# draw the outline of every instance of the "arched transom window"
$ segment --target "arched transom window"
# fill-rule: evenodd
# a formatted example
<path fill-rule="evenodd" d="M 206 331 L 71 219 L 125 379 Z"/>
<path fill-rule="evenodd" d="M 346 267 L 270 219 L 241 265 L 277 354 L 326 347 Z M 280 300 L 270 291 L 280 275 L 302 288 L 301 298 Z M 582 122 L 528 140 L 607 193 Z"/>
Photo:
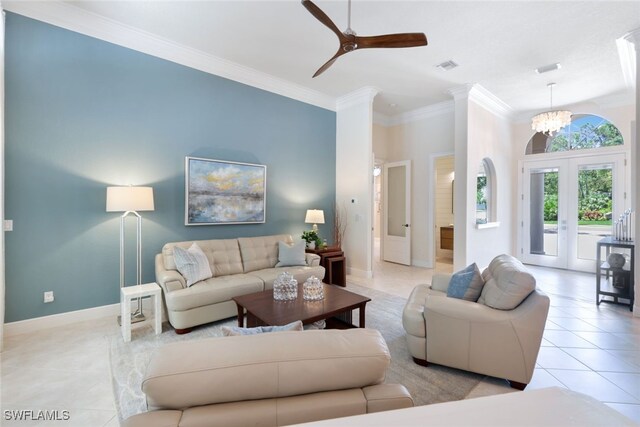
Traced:
<path fill-rule="evenodd" d="M 560 152 L 623 145 L 623 139 L 621 134 L 617 127 L 607 120 L 599 116 L 587 114 L 577 114 L 572 117 L 571 123 L 560 130 L 556 133 L 550 136 L 540 132 L 536 133 L 530 140 L 526 148 L 525 154 L 529 155 L 534 154 Z"/>

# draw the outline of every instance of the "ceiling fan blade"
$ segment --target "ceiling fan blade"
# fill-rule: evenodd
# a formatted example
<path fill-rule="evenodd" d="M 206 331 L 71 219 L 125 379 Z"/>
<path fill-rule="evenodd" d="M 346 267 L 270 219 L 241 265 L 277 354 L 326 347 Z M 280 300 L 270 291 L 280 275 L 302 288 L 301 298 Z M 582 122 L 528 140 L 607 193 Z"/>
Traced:
<path fill-rule="evenodd" d="M 357 45 L 357 49 L 370 48 L 400 48 L 424 46 L 428 44 L 426 36 L 424 33 L 400 33 L 398 34 L 391 34 L 375 36 L 356 36 L 355 41 Z"/>
<path fill-rule="evenodd" d="M 341 43 L 345 37 L 344 35 L 333 22 L 322 10 L 309 0 L 301 0 L 303 6 L 317 19 L 336 34 Z"/>
<path fill-rule="evenodd" d="M 317 77 L 325 71 L 335 62 L 337 58 L 347 53 L 349 53 L 340 48 L 339 48 L 336 54 L 328 61 L 319 68 L 313 76 L 313 78 Z"/>

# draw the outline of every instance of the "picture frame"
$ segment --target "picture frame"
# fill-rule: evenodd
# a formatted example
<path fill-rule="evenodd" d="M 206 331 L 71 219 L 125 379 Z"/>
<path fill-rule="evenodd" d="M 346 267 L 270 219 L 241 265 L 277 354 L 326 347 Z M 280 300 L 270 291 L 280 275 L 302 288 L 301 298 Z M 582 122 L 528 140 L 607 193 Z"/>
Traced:
<path fill-rule="evenodd" d="M 185 157 L 185 226 L 237 224 L 253 224 L 266 222 L 266 197 L 267 169 L 266 165 L 191 157 Z"/>

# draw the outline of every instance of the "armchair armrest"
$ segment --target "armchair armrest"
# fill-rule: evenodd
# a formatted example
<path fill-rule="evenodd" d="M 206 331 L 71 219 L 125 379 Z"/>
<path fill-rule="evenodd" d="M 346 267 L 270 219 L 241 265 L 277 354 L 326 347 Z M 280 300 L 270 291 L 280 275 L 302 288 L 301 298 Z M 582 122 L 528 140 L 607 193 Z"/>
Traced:
<path fill-rule="evenodd" d="M 166 294 L 176 290 L 182 289 L 186 287 L 186 282 L 183 276 L 178 271 L 165 269 L 162 254 L 156 254 L 155 265 L 156 281 L 163 291 Z"/>
<path fill-rule="evenodd" d="M 452 275 L 453 274 L 435 273 L 432 278 L 431 289 L 438 291 L 447 292 Z"/>
<path fill-rule="evenodd" d="M 305 253 L 305 259 L 308 266 L 319 266 L 320 264 L 320 259 L 321 259 L 319 255 L 310 253 Z"/>

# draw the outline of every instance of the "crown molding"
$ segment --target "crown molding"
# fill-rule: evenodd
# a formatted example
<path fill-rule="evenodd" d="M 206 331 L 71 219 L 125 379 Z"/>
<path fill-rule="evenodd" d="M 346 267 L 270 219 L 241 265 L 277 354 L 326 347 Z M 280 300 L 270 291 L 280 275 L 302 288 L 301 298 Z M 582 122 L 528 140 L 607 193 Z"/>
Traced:
<path fill-rule="evenodd" d="M 636 29 L 617 39 L 616 42 L 622 71 L 626 86 L 630 88 L 635 88 L 636 84 L 637 61 L 636 58 L 640 49 L 640 29 Z"/>
<path fill-rule="evenodd" d="M 393 117 L 374 111 L 373 114 L 373 123 L 384 127 L 390 127 L 394 125 Z"/>
<path fill-rule="evenodd" d="M 428 119 L 431 118 L 446 114 L 450 114 L 454 112 L 454 101 L 444 101 L 399 114 L 392 116 L 387 116 L 380 113 L 374 112 L 374 123 L 387 127 L 395 126 Z"/>
<path fill-rule="evenodd" d="M 455 102 L 467 99 L 476 103 L 496 115 L 505 119 L 512 119 L 514 115 L 514 110 L 507 104 L 485 88 L 479 84 L 475 83 L 476 84 L 465 84 L 448 90 L 447 92 L 453 96 Z"/>
<path fill-rule="evenodd" d="M 469 98 L 469 94 L 472 89 L 474 85 L 472 84 L 464 84 L 447 90 L 447 92 L 453 97 L 455 102 Z"/>
<path fill-rule="evenodd" d="M 41 2 L 23 1 L 3 1 L 1 5 L 5 10 L 92 37 L 218 76 L 332 111 L 336 111 L 336 99 L 331 96 L 224 59 L 174 42 L 82 9 L 71 4 L 55 0 Z"/>
<path fill-rule="evenodd" d="M 513 109 L 507 104 L 485 88 L 479 84 L 474 84 L 469 93 L 469 99 L 475 102 L 489 111 L 496 115 L 506 119 L 510 119 L 513 117 L 514 113 Z"/>
<path fill-rule="evenodd" d="M 379 89 L 375 88 L 376 87 L 367 86 L 354 91 L 340 97 L 335 101 L 336 111 L 337 111 L 354 106 L 355 105 L 367 103 L 371 106 L 374 98 L 379 92 Z"/>
<path fill-rule="evenodd" d="M 393 123 L 394 125 L 401 124 L 406 124 L 412 122 L 423 120 L 454 112 L 455 106 L 453 101 L 445 101 L 410 111 L 394 117 Z"/>

